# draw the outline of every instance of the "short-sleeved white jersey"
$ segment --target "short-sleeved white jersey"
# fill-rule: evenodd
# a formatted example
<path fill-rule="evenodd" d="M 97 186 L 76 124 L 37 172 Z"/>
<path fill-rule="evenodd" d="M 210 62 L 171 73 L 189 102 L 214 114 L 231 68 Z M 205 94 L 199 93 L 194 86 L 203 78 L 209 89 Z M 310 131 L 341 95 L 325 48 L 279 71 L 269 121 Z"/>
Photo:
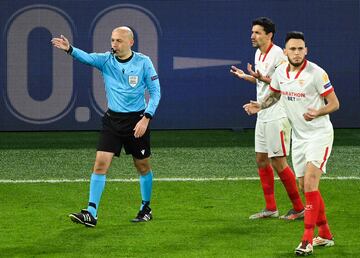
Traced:
<path fill-rule="evenodd" d="M 307 112 L 309 108 L 319 109 L 325 105 L 324 97 L 334 91 L 333 87 L 326 72 L 320 67 L 309 61 L 305 60 L 300 69 L 296 74 L 289 72 L 289 64 L 285 63 L 279 66 L 272 78 L 271 84 L 269 88 L 274 91 L 281 93 L 281 99 L 279 102 L 283 103 L 289 120 L 292 126 L 294 139 L 302 140 L 306 140 L 332 133 L 333 128 L 328 115 L 321 116 L 316 118 L 311 121 L 306 121 L 302 115 Z"/>
<path fill-rule="evenodd" d="M 282 49 L 272 43 L 267 50 L 265 54 L 262 54 L 258 48 L 255 54 L 255 71 L 259 71 L 263 76 L 267 76 L 271 78 L 274 73 L 276 68 L 282 63 L 287 61 Z M 258 120 L 265 122 L 276 120 L 287 116 L 283 108 L 281 103 L 277 103 L 266 110 L 261 110 L 258 114 Z M 259 80 L 256 80 L 257 92 L 257 101 L 262 102 L 265 97 L 270 94 L 269 84 Z"/>

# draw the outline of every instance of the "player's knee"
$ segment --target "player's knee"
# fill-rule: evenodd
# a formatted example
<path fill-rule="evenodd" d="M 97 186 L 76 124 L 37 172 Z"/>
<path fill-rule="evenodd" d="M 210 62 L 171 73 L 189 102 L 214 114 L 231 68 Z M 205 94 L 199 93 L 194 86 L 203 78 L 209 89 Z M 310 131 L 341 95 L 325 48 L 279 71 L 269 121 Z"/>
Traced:
<path fill-rule="evenodd" d="M 259 156 L 261 157 L 257 156 L 256 159 L 257 166 L 260 168 L 262 168 L 266 167 L 270 165 L 269 159 L 267 157 Z"/>
<path fill-rule="evenodd" d="M 136 160 L 135 159 L 134 164 L 138 172 L 142 175 L 144 175 L 148 173 L 151 169 L 149 161 L 146 159 L 142 160 Z"/>
<path fill-rule="evenodd" d="M 95 162 L 94 169 L 93 169 L 95 173 L 100 173 L 102 174 L 107 173 L 107 172 L 109 165 L 106 161 L 100 160 L 96 160 Z"/>
<path fill-rule="evenodd" d="M 136 166 L 137 171 L 142 175 L 146 175 L 151 169 L 149 165 L 139 165 L 141 166 Z"/>
<path fill-rule="evenodd" d="M 271 163 L 274 168 L 275 168 L 278 173 L 280 173 L 288 166 L 287 161 L 285 157 L 275 157 L 271 158 Z"/>

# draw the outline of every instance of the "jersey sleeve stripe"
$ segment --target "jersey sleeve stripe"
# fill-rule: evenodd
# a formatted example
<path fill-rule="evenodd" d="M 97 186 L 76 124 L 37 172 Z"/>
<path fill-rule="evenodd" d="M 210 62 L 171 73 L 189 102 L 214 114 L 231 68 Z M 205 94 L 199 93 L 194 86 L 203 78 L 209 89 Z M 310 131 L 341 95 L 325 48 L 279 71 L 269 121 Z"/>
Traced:
<path fill-rule="evenodd" d="M 280 93 L 281 91 L 274 88 L 270 85 L 269 86 L 270 90 L 275 92 Z"/>
<path fill-rule="evenodd" d="M 334 91 L 334 88 L 332 87 L 320 95 L 322 96 L 323 97 L 324 97 L 328 95 Z"/>
<path fill-rule="evenodd" d="M 330 81 L 329 83 L 328 81 L 328 83 L 324 85 L 324 89 L 326 89 L 332 86 Z"/>

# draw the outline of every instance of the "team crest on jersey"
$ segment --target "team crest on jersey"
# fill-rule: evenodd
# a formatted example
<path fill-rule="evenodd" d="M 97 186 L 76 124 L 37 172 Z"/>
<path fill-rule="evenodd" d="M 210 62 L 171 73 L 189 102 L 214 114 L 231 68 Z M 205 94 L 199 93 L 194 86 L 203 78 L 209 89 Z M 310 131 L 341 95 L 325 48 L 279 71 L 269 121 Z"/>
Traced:
<path fill-rule="evenodd" d="M 138 78 L 139 80 L 138 76 L 134 75 L 130 75 L 128 79 L 129 83 L 131 87 L 135 87 L 138 83 Z"/>
<path fill-rule="evenodd" d="M 298 80 L 300 86 L 304 86 L 305 82 L 305 80 L 301 79 Z"/>

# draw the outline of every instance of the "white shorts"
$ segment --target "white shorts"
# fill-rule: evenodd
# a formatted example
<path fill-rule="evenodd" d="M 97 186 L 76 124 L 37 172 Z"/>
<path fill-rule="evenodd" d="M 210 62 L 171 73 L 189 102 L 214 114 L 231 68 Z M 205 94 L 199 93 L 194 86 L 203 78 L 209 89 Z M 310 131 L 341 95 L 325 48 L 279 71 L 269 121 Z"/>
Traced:
<path fill-rule="evenodd" d="M 255 130 L 255 152 L 260 153 L 267 153 L 269 158 L 276 157 L 280 157 L 289 155 L 290 150 L 291 132 L 291 127 L 289 122 L 287 118 L 280 118 L 280 119 L 268 122 L 264 122 L 257 120 Z"/>
<path fill-rule="evenodd" d="M 293 136 L 292 149 L 292 159 L 293 167 L 295 171 L 296 177 L 302 177 L 305 175 L 306 165 L 309 161 L 310 162 L 324 173 L 326 173 L 326 165 L 332 149 L 333 141 L 333 132 L 326 135 L 314 137 L 310 139 L 306 140 L 296 140 Z"/>

